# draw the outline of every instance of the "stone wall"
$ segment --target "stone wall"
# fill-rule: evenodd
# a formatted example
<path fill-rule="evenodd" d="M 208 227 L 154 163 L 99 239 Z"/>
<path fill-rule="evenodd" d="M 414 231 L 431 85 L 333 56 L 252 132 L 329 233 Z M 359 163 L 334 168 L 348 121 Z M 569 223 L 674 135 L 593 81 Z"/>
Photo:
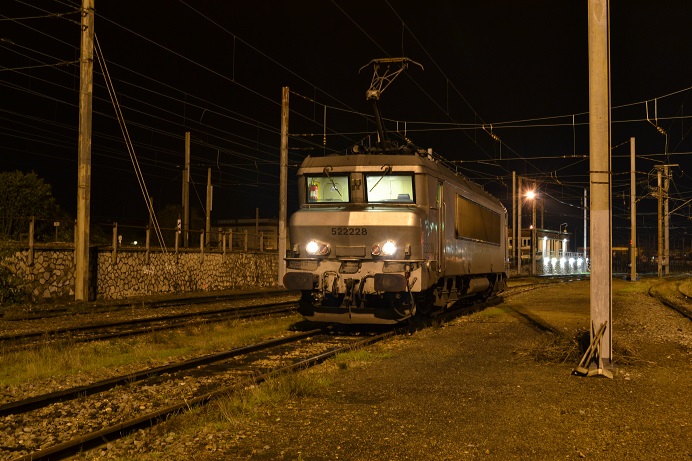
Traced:
<path fill-rule="evenodd" d="M 118 299 L 136 296 L 182 292 L 277 286 L 278 258 L 277 253 L 266 252 L 262 253 L 216 252 L 183 251 L 178 253 L 151 252 L 148 257 L 145 250 L 131 249 L 119 250 L 114 258 L 111 249 L 92 249 L 90 257 L 90 299 Z M 74 251 L 70 249 L 34 249 L 33 265 L 29 263 L 29 250 L 17 251 L 0 261 L 24 283 L 24 287 L 34 300 L 74 298 L 75 274 Z"/>

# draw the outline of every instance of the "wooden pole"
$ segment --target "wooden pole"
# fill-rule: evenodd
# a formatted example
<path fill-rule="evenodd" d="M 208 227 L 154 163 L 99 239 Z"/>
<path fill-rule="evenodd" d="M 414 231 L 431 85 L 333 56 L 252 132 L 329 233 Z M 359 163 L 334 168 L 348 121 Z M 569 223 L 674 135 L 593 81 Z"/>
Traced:
<path fill-rule="evenodd" d="M 91 154 L 92 114 L 93 80 L 94 24 L 94 0 L 82 0 L 81 22 L 80 81 L 79 107 L 78 164 L 77 224 L 75 243 L 75 301 L 85 301 L 89 299 L 89 269 L 90 223 Z"/>
<path fill-rule="evenodd" d="M 185 166 L 183 171 L 182 196 L 182 202 L 183 214 L 182 218 L 183 224 L 183 247 L 188 247 L 189 239 L 189 191 L 190 169 L 190 132 L 185 132 Z"/>
<path fill-rule="evenodd" d="M 205 228 L 206 232 L 206 237 L 205 244 L 208 245 L 210 244 L 211 237 L 211 220 L 212 198 L 212 193 L 211 172 L 211 168 L 208 168 L 207 188 L 206 205 L 206 224 Z"/>
<path fill-rule="evenodd" d="M 278 286 L 283 286 L 283 277 L 286 271 L 286 264 L 285 260 L 286 254 L 286 244 L 287 196 L 287 176 L 288 154 L 288 131 L 289 109 L 289 87 L 283 87 L 282 92 L 281 133 L 280 160 L 280 204 L 278 230 L 278 240 L 277 244 L 278 250 Z"/>

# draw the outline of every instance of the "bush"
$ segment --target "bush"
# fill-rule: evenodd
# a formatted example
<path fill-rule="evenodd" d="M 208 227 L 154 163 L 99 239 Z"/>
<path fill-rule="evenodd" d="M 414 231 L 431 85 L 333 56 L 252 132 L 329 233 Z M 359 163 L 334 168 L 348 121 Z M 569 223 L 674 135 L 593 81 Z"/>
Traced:
<path fill-rule="evenodd" d="M 18 277 L 8 268 L 0 263 L 0 304 L 25 302 L 29 298 L 29 294 L 26 289 L 25 282 Z"/>
<path fill-rule="evenodd" d="M 0 305 L 8 303 L 16 303 L 25 301 L 31 297 L 26 287 L 26 282 L 15 274 L 10 268 L 6 266 L 4 262 L 6 258 L 14 254 L 15 250 L 12 245 L 7 242 L 4 238 L 0 236 Z"/>

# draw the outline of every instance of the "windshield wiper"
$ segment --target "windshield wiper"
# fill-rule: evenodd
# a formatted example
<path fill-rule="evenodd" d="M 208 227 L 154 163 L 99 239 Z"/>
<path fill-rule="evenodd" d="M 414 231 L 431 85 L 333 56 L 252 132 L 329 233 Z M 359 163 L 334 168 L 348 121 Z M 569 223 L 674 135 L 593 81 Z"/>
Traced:
<path fill-rule="evenodd" d="M 333 167 L 328 167 L 330 166 L 323 168 L 323 172 L 325 175 L 330 181 L 334 189 L 339 195 L 341 197 L 343 197 L 336 184 L 329 174 L 329 170 Z"/>
<path fill-rule="evenodd" d="M 380 168 L 386 170 L 385 172 L 378 180 L 369 191 L 370 192 L 372 192 L 386 175 L 390 173 L 392 168 L 388 165 L 384 165 Z"/>

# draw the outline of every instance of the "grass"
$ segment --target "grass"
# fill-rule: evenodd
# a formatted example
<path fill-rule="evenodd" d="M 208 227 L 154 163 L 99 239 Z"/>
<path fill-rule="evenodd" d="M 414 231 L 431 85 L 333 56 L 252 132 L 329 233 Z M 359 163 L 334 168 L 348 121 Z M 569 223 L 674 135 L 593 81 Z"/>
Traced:
<path fill-rule="evenodd" d="M 218 442 L 227 446 L 229 441 L 247 438 L 252 441 L 257 432 L 263 428 L 268 416 L 273 420 L 279 421 L 280 415 L 294 407 L 298 412 L 301 407 L 300 399 L 314 397 L 322 397 L 332 392 L 331 387 L 339 373 L 370 364 L 391 354 L 384 349 L 376 348 L 376 350 L 355 350 L 344 353 L 318 366 L 295 373 L 282 374 L 271 378 L 259 385 L 249 383 L 237 391 L 215 400 L 209 405 L 203 408 L 191 408 L 190 411 L 172 418 L 162 425 L 154 429 L 159 435 L 131 434 L 130 438 L 144 444 L 157 440 L 165 440 L 170 437 L 172 441 L 185 440 L 188 448 L 200 454 L 200 459 L 215 459 L 211 452 L 205 452 L 209 447 Z M 163 445 L 152 446 L 132 458 L 119 458 L 124 460 L 135 459 L 144 461 L 176 458 L 181 454 L 175 451 L 177 446 L 174 441 L 171 447 Z M 303 459 L 300 452 L 286 459 Z"/>
<path fill-rule="evenodd" d="M 283 319 L 270 319 L 243 323 L 233 322 L 200 326 L 178 330 L 154 333 L 136 338 L 118 339 L 88 343 L 62 343 L 58 346 L 50 345 L 31 350 L 0 355 L 0 386 L 15 385 L 44 379 L 110 370 L 120 373 L 119 369 L 139 369 L 172 361 L 183 356 L 205 354 L 240 346 L 285 333 L 291 324 L 296 323 L 296 316 Z"/>
<path fill-rule="evenodd" d="M 494 306 L 491 306 L 485 309 L 484 309 L 477 313 L 478 317 L 483 318 L 494 319 L 499 318 L 505 316 L 509 312 L 511 308 L 507 306 L 503 305 L 498 305 Z"/>
<path fill-rule="evenodd" d="M 319 366 L 293 373 L 282 374 L 271 378 L 259 385 L 250 384 L 238 391 L 216 400 L 209 406 L 204 409 L 194 410 L 170 421 L 165 427 L 165 431 L 173 431 L 182 436 L 199 434 L 210 427 L 227 432 L 233 437 L 246 432 L 253 422 L 273 413 L 278 409 L 285 409 L 302 398 L 321 397 L 329 393 L 336 376 L 344 371 L 362 367 L 392 355 L 385 350 L 379 349 L 373 350 L 359 349 L 340 354 L 332 359 Z"/>
<path fill-rule="evenodd" d="M 297 373 L 291 373 L 272 378 L 259 385 L 250 386 L 241 392 L 231 394 L 225 398 L 215 401 L 208 416 L 217 424 L 227 425 L 233 428 L 242 428 L 246 426 L 246 420 L 251 420 L 276 408 L 284 406 L 287 402 L 299 398 L 323 395 L 329 387 L 331 382 L 329 373 L 319 372 L 301 372 Z"/>
<path fill-rule="evenodd" d="M 623 295 L 639 293 L 648 293 L 648 291 L 653 282 L 653 279 L 648 278 L 639 280 L 633 282 L 616 279 L 613 280 L 613 286 L 614 292 L 618 295 Z"/>
<path fill-rule="evenodd" d="M 334 358 L 330 363 L 340 370 L 344 370 L 361 367 L 373 362 L 373 361 L 388 357 L 392 355 L 383 351 L 379 352 L 363 349 L 359 349 L 340 354 Z"/>

